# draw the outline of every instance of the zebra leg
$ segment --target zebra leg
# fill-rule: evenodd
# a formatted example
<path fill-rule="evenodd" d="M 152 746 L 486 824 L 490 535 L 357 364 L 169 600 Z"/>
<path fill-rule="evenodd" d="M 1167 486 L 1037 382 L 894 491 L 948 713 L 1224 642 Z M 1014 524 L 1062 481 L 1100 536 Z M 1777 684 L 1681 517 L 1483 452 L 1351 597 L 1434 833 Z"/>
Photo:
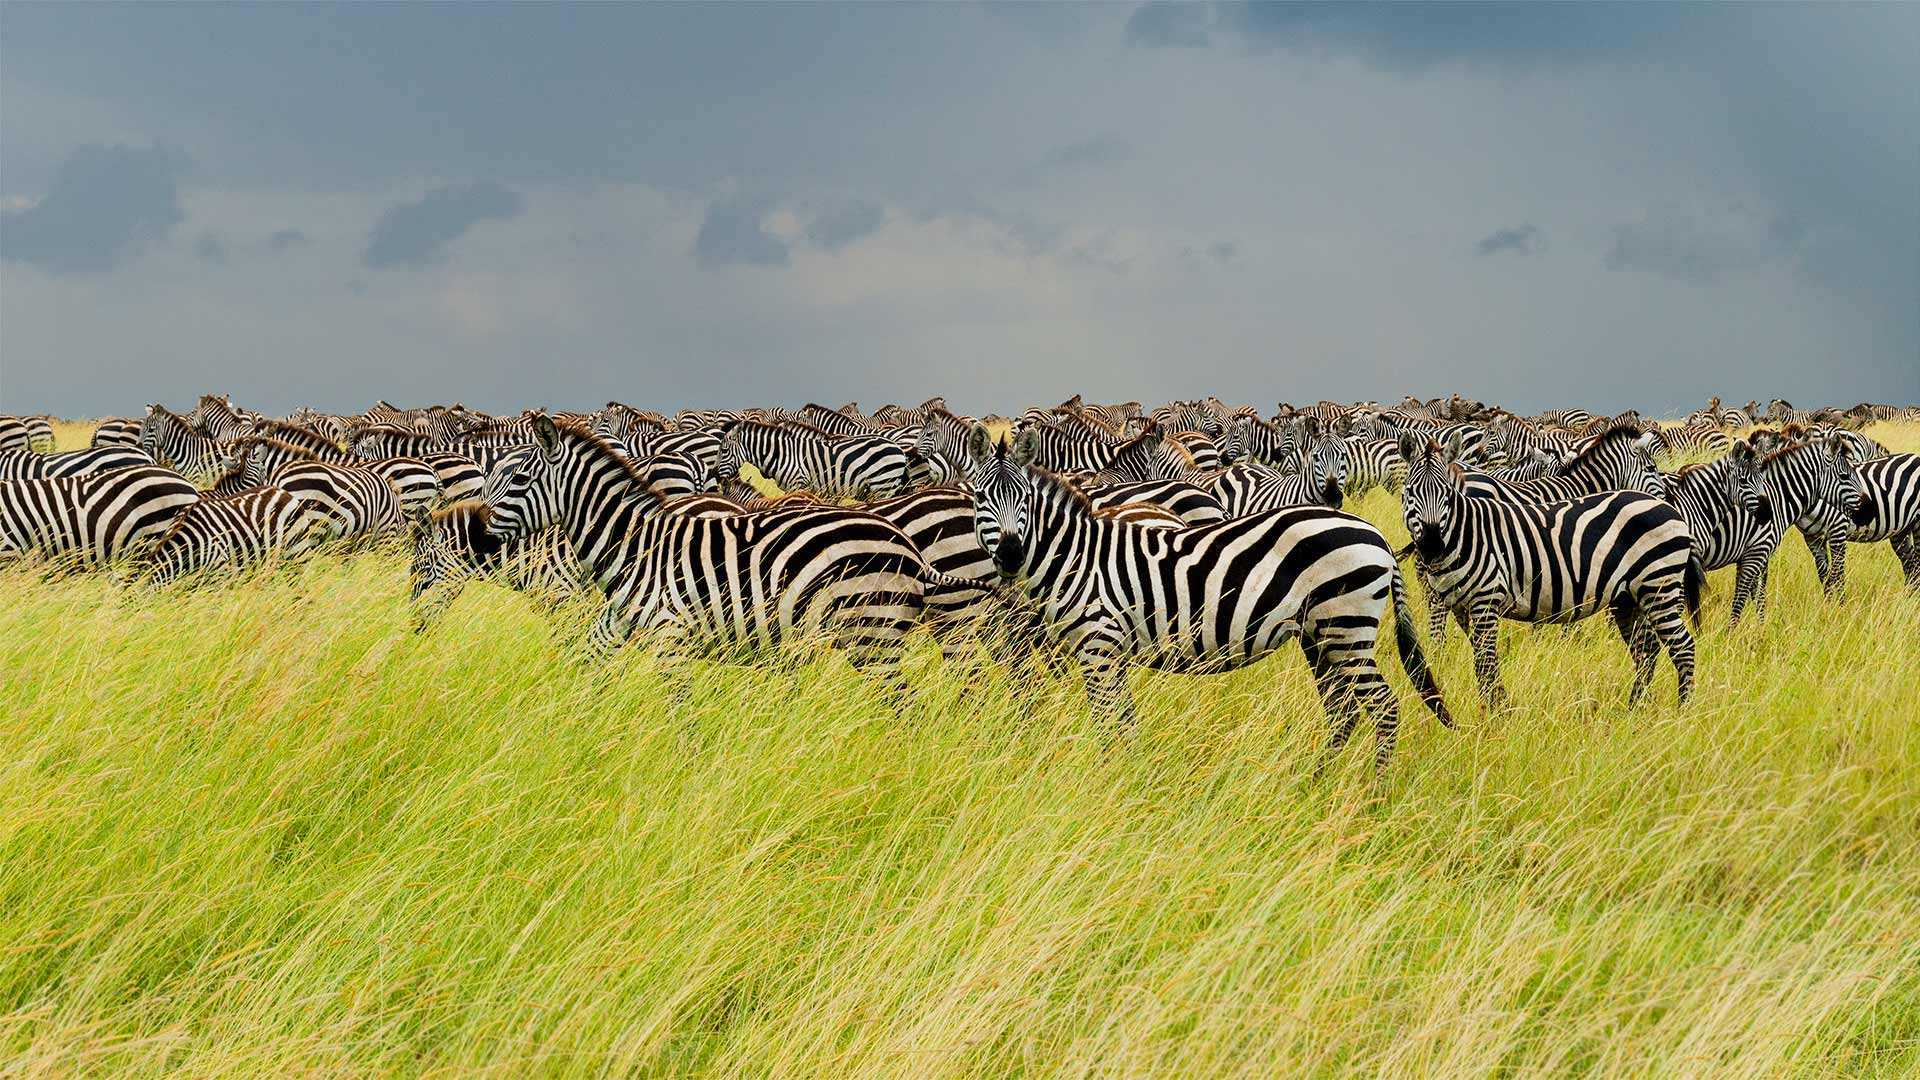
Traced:
<path fill-rule="evenodd" d="M 1909 588 L 1920 589 L 1920 531 L 1911 531 L 1892 537 L 1892 546 L 1901 564 Z"/>
<path fill-rule="evenodd" d="M 1646 614 L 1630 596 L 1621 596 L 1612 601 L 1611 608 L 1616 627 L 1627 648 L 1634 667 L 1634 675 L 1629 694 L 1630 705 L 1638 703 L 1643 697 L 1655 671 L 1659 648 Z"/>
<path fill-rule="evenodd" d="M 1769 551 L 1744 557 L 1738 564 L 1735 588 L 1729 624 L 1730 628 L 1738 625 L 1746 605 L 1751 600 L 1755 619 L 1763 617 L 1765 609 Z"/>
<path fill-rule="evenodd" d="M 1353 673 L 1356 696 L 1374 721 L 1376 736 L 1375 766 L 1377 771 L 1385 771 L 1396 743 L 1399 720 L 1397 700 L 1376 666 L 1369 662 L 1364 670 Z"/>
<path fill-rule="evenodd" d="M 605 606 L 589 630 L 585 644 L 585 659 L 591 661 L 603 661 L 630 638 L 635 628 L 635 615 L 628 605 L 610 602 Z"/>
<path fill-rule="evenodd" d="M 1692 694 L 1695 670 L 1695 644 L 1684 617 L 1685 604 L 1677 590 L 1670 589 L 1657 596 L 1647 598 L 1643 605 L 1645 612 L 1644 618 L 1651 623 L 1653 632 L 1666 649 L 1675 669 L 1678 682 L 1678 700 L 1683 706 Z"/>
<path fill-rule="evenodd" d="M 1500 681 L 1497 642 L 1501 605 L 1497 602 L 1481 602 L 1472 606 L 1469 615 L 1469 633 L 1474 653 L 1476 678 L 1484 700 L 1490 710 L 1498 710 L 1505 705 L 1507 698 L 1506 692 Z"/>
<path fill-rule="evenodd" d="M 435 587 L 431 587 L 416 595 L 412 616 L 412 627 L 415 634 L 423 633 L 455 602 L 464 589 L 465 578 L 444 580 Z"/>
<path fill-rule="evenodd" d="M 1435 595 L 1431 578 L 1423 567 L 1416 566 L 1417 572 L 1422 588 L 1422 595 L 1428 609 L 1429 636 L 1436 648 L 1442 646 L 1445 640 L 1448 609 Z"/>
<path fill-rule="evenodd" d="M 1116 734 L 1130 735 L 1135 723 L 1134 706 L 1126 678 L 1127 662 L 1117 634 L 1103 627 L 1087 634 L 1080 642 L 1077 650 L 1090 707 L 1095 716 L 1108 724 Z"/>

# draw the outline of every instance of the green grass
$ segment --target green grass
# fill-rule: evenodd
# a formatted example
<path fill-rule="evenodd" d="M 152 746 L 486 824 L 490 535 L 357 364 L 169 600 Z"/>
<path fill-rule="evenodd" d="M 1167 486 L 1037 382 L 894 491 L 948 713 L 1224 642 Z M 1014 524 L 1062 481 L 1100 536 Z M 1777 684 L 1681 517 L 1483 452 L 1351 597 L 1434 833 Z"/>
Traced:
<path fill-rule="evenodd" d="M 1644 708 L 1626 709 L 1627 655 L 1605 621 L 1503 633 L 1512 711 L 1483 716 L 1457 631 L 1438 661 L 1464 730 L 1442 731 L 1400 686 L 1407 720 L 1396 765 L 1376 783 L 1366 739 L 1315 780 L 1322 716 L 1297 653 L 1224 678 L 1137 677 L 1141 731 L 1119 747 L 1094 739 L 1075 677 L 1042 682 L 1024 705 L 1005 675 L 943 668 L 930 647 L 914 654 L 913 695 L 898 715 L 837 658 L 764 671 L 701 665 L 678 703 L 643 649 L 590 669 L 568 659 L 588 605 L 545 618 L 512 593 L 475 586 L 427 636 L 407 633 L 403 560 L 391 551 L 313 561 L 227 587 L 152 595 L 93 578 L 0 574 L 0 1074 L 155 1071 L 248 1076 L 283 1072 L 1270 1075 L 1913 1075 L 1920 1066 L 1920 611 L 1885 547 L 1853 551 L 1847 600 L 1822 602 L 1803 546 L 1793 539 L 1777 561 L 1768 619 L 1727 632 L 1728 571 L 1713 575 L 1696 701 L 1676 709 L 1669 669 Z M 1359 508 L 1401 542 L 1396 503 L 1378 493 Z M 1912 449 L 1920 428 L 1875 432 Z"/>

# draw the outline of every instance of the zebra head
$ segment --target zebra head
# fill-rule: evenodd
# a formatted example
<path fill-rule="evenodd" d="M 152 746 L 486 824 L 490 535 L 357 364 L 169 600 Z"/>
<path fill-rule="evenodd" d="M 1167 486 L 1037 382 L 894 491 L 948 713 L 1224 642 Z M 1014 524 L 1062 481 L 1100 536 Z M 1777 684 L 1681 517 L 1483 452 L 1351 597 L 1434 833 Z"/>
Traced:
<path fill-rule="evenodd" d="M 486 530 L 490 536 L 502 540 L 528 536 L 552 525 L 558 520 L 557 503 L 553 491 L 559 466 L 560 446 L 551 419 L 542 414 L 535 422 L 536 444 L 514 450 L 497 461 L 487 478 L 483 498 L 492 511 Z"/>
<path fill-rule="evenodd" d="M 1030 468 L 1041 447 L 1038 433 L 1032 429 L 1022 430 L 1009 439 L 995 439 L 983 423 L 974 425 L 967 444 L 970 461 L 969 480 L 975 507 L 975 536 L 1002 575 L 1011 576 L 1022 570 L 1027 553 L 1034 481 Z"/>
<path fill-rule="evenodd" d="M 1822 499 L 1857 524 L 1865 524 L 1872 521 L 1874 514 L 1872 502 L 1861 485 L 1855 465 L 1857 453 L 1853 445 L 1843 438 L 1830 437 L 1823 442 L 1824 453 L 1818 455 L 1819 481 Z"/>
<path fill-rule="evenodd" d="M 1402 493 L 1404 519 L 1412 540 L 1422 554 L 1434 557 L 1446 551 L 1452 535 L 1453 517 L 1464 495 L 1464 474 L 1457 462 L 1460 453 L 1461 429 L 1455 428 L 1439 442 L 1410 431 L 1399 435 L 1399 450 L 1408 467 Z"/>
<path fill-rule="evenodd" d="M 1311 415 L 1299 420 L 1300 445 L 1297 451 L 1301 461 L 1315 479 L 1323 504 L 1338 510 L 1343 505 L 1342 493 L 1346 482 L 1349 462 L 1345 442 L 1327 425 Z"/>
<path fill-rule="evenodd" d="M 1762 488 L 1757 475 L 1758 456 L 1751 445 L 1743 440 L 1734 444 L 1727 457 L 1728 466 L 1725 470 L 1726 494 L 1745 512 L 1764 523 L 1772 520 L 1772 503 Z"/>

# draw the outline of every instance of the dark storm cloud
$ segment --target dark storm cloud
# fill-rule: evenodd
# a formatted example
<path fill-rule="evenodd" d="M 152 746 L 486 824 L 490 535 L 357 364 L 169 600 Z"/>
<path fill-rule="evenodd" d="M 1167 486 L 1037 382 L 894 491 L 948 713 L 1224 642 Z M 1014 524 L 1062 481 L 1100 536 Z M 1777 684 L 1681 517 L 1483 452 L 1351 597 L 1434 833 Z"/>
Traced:
<path fill-rule="evenodd" d="M 524 204 L 520 194 L 495 182 L 487 181 L 435 189 L 416 201 L 394 205 L 386 210 L 371 231 L 362 261 L 370 268 L 422 267 L 443 259 L 447 245 L 482 221 L 511 219 L 522 211 Z"/>
<path fill-rule="evenodd" d="M 1476 255 L 1485 256 L 1507 253 L 1522 255 L 1531 255 L 1543 249 L 1545 241 L 1544 233 L 1536 226 L 1529 223 L 1517 226 L 1498 229 L 1482 239 L 1475 246 Z"/>
<path fill-rule="evenodd" d="M 1127 21 L 1125 32 L 1127 41 L 1131 44 L 1147 47 L 1205 48 L 1212 44 L 1209 28 L 1212 18 L 1211 4 L 1176 2 L 1172 0 L 1154 0 L 1138 7 Z"/>
<path fill-rule="evenodd" d="M 1788 219 L 1765 220 L 1739 207 L 1730 207 L 1712 213 L 1665 208 L 1634 222 L 1618 225 L 1604 263 L 1610 270 L 1643 272 L 1695 284 L 1707 284 L 1794 254 L 1802 240 L 1802 228 Z"/>
<path fill-rule="evenodd" d="M 164 238 L 184 218 L 176 188 L 177 156 L 163 147 L 84 145 L 67 155 L 44 198 L 27 209 L 0 211 L 0 258 L 30 264 L 52 273 L 100 273 L 111 269 L 121 260 Z"/>
<path fill-rule="evenodd" d="M 877 203 L 856 200 L 821 214 L 808 225 L 806 234 L 809 245 L 831 251 L 841 250 L 878 230 L 885 220 L 885 209 Z"/>
<path fill-rule="evenodd" d="M 278 253 L 310 244 L 311 240 L 306 233 L 298 229 L 282 229 L 276 231 L 269 236 L 267 244 L 271 251 Z"/>
<path fill-rule="evenodd" d="M 691 254 L 702 267 L 711 268 L 737 264 L 771 266 L 785 266 L 790 259 L 787 242 L 765 230 L 763 220 L 773 207 L 772 199 L 762 196 L 731 196 L 710 202 L 695 239 Z"/>

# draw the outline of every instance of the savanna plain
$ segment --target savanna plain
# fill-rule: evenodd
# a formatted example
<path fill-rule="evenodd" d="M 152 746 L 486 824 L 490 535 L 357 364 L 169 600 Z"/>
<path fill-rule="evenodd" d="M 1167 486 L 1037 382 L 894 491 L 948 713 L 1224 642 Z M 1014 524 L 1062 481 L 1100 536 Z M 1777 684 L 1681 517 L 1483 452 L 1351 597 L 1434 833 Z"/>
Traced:
<path fill-rule="evenodd" d="M 930 643 L 914 652 L 911 696 L 896 704 L 832 655 L 770 669 L 698 665 L 671 685 L 643 647 L 596 666 L 574 659 L 591 603 L 548 613 L 493 585 L 474 585 L 428 633 L 410 632 L 405 553 L 395 548 L 310 559 L 223 585 L 162 591 L 25 567 L 0 572 L 0 1074 L 257 1074 L 1298 1075 L 1913 1076 L 1920 1073 L 1920 605 L 1885 545 L 1852 548 L 1845 599 L 1823 599 L 1803 543 L 1790 536 L 1775 561 L 1767 616 L 1727 629 L 1732 570 L 1714 572 L 1703 617 L 1697 697 L 1676 708 L 1670 668 L 1641 707 L 1626 706 L 1629 661 L 1609 621 L 1502 631 L 1509 709 L 1482 710 L 1457 629 L 1437 657 L 1461 730 L 1435 725 L 1388 660 L 1406 722 L 1394 765 L 1376 778 L 1365 737 L 1316 775 L 1326 731 L 1305 662 L 1293 651 L 1228 677 L 1135 676 L 1141 724 L 1129 740 L 1104 739 L 1085 712 L 1078 677 L 943 665 Z M 1377 491 L 1351 507 L 1403 544 L 1398 500 Z M 1868 432 L 1897 450 L 1920 450 L 1920 426 L 1878 424 Z M 60 447 L 85 446 L 86 425 L 60 425 Z"/>

